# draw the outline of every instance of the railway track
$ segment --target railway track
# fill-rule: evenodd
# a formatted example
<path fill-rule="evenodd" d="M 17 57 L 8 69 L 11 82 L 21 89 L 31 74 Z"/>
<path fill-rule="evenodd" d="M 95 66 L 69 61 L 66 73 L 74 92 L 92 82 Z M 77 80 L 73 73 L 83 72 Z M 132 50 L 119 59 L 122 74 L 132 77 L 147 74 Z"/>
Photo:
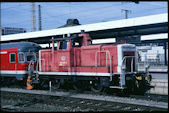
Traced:
<path fill-rule="evenodd" d="M 105 92 L 101 92 L 97 93 L 97 94 L 91 91 L 82 91 L 79 93 L 87 94 L 96 95 L 111 96 L 124 97 L 138 99 L 153 101 L 168 102 L 168 95 L 164 95 L 156 94 L 146 93 L 143 95 L 126 94 L 125 93 L 118 90 L 119 91 L 113 91 L 113 93 L 111 88 L 109 91 Z M 1 88 L 15 88 L 22 89 L 26 89 L 26 87 L 18 85 L 9 85 L 11 86 L 6 86 Z M 64 92 L 77 93 L 77 91 L 73 89 L 72 90 L 70 86 L 69 90 L 63 89 L 65 88 L 59 89 L 57 89 L 57 91 Z M 44 90 L 47 91 L 49 91 L 49 89 Z"/>
<path fill-rule="evenodd" d="M 62 112 L 69 111 L 167 111 L 168 109 L 168 103 L 162 102 L 146 101 L 142 101 L 131 98 L 129 99 L 122 97 L 115 97 L 101 96 L 103 95 L 98 96 L 89 94 L 81 94 L 66 92 L 54 92 L 35 90 L 27 90 L 19 89 L 1 88 L 1 110 L 4 111 L 33 111 L 64 111 Z"/>

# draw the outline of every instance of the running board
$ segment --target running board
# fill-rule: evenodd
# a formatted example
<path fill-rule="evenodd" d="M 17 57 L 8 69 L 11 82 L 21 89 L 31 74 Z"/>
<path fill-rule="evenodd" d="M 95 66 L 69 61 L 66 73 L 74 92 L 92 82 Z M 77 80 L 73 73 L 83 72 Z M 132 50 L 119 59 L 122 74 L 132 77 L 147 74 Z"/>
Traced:
<path fill-rule="evenodd" d="M 126 87 L 114 86 L 109 86 L 109 88 L 113 88 L 120 89 L 124 89 Z"/>

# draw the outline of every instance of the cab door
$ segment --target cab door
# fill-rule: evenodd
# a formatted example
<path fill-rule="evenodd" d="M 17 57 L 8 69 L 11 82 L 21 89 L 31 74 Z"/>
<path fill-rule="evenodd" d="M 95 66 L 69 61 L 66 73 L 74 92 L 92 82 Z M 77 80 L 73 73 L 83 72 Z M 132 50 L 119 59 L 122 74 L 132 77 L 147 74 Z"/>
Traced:
<path fill-rule="evenodd" d="M 134 54 L 135 56 L 134 52 L 130 51 L 127 51 L 123 53 L 124 56 L 122 57 L 129 56 L 127 57 L 126 58 L 126 72 L 136 71 L 135 70 L 135 61 Z"/>

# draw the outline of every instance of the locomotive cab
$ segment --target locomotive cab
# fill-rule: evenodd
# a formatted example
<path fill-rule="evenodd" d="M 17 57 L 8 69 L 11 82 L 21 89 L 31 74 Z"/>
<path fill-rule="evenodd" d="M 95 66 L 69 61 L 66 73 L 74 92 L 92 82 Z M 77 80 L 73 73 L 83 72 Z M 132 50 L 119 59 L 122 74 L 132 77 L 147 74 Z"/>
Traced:
<path fill-rule="evenodd" d="M 137 64 L 136 49 L 135 45 L 131 44 L 120 44 L 117 46 L 118 50 L 118 69 L 119 81 L 119 85 L 120 87 L 128 90 L 134 92 L 142 92 L 146 91 L 145 87 L 150 85 L 151 78 L 151 75 L 149 75 L 148 70 L 145 72 L 139 72 L 138 69 Z M 112 87 L 113 89 L 113 86 Z"/>

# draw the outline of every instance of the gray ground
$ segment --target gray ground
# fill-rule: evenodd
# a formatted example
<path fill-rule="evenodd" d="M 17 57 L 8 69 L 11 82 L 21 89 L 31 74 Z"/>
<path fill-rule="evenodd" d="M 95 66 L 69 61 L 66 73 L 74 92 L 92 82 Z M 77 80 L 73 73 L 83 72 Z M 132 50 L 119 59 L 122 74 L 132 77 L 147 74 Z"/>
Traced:
<path fill-rule="evenodd" d="M 155 79 L 168 79 L 168 73 L 150 73 L 152 74 L 152 78 Z"/>

